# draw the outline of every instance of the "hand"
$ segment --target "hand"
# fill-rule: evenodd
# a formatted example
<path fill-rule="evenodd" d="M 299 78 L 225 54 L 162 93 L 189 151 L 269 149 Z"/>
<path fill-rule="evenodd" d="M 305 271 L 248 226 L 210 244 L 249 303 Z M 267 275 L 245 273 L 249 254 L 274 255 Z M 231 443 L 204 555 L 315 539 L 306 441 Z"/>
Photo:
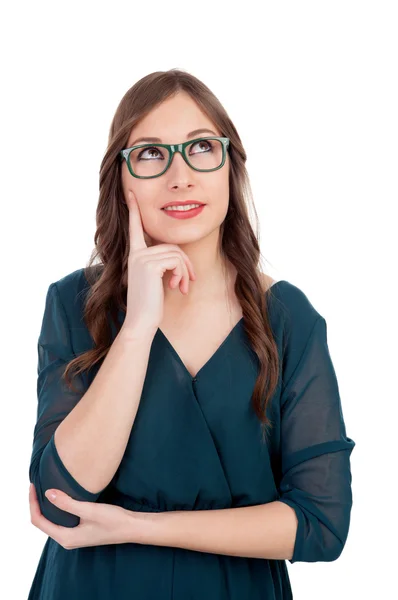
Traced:
<path fill-rule="evenodd" d="M 146 543 L 144 535 L 149 530 L 151 513 L 133 512 L 111 504 L 78 501 L 59 490 L 55 490 L 57 498 L 52 500 L 47 489 L 45 494 L 49 501 L 59 508 L 80 517 L 80 524 L 73 528 L 57 525 L 45 518 L 41 512 L 34 485 L 30 483 L 29 496 L 31 523 L 49 536 L 67 550 L 90 546 L 126 543 Z"/>
<path fill-rule="evenodd" d="M 135 335 L 151 332 L 155 333 L 163 317 L 164 292 L 162 278 L 166 270 L 171 270 L 173 274 L 169 282 L 170 289 L 179 288 L 184 295 L 188 294 L 190 280 L 196 279 L 192 263 L 186 253 L 176 244 L 161 243 L 148 247 L 145 241 L 143 228 L 139 206 L 132 191 L 129 191 L 127 204 L 129 211 L 129 250 L 127 274 L 127 308 L 123 328 L 133 331 Z"/>

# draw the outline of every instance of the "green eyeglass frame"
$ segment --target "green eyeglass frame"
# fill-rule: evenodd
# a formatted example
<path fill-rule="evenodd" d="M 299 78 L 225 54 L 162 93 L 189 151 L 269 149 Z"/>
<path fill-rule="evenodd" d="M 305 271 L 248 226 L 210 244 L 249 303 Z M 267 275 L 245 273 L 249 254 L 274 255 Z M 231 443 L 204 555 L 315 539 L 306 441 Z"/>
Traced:
<path fill-rule="evenodd" d="M 204 172 L 214 171 L 222 168 L 225 163 L 226 157 L 226 152 L 230 143 L 230 139 L 226 137 L 202 137 L 177 144 L 148 143 L 137 145 L 130 148 L 124 149 L 119 152 L 121 160 L 125 159 L 130 173 L 133 177 L 147 179 L 158 177 L 164 174 L 169 167 L 176 152 L 180 152 L 184 160 L 188 165 L 188 166 L 197 171 Z M 149 176 L 139 176 L 134 173 L 131 168 L 129 158 L 130 152 L 135 149 L 147 147 L 151 147 L 153 146 L 166 148 L 169 152 L 169 160 L 164 170 L 160 174 Z M 222 160 L 220 165 L 212 169 L 197 169 L 190 164 L 185 154 L 187 146 L 198 141 L 202 141 L 203 140 L 218 140 L 221 142 L 222 150 Z"/>

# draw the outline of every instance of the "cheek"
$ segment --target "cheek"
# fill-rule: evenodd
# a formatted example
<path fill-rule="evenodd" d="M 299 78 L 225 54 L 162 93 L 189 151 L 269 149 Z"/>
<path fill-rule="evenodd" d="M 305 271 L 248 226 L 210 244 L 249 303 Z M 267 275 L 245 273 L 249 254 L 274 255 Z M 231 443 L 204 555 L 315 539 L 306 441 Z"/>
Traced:
<path fill-rule="evenodd" d="M 163 221 L 164 217 L 160 210 L 152 205 L 147 204 L 140 198 L 140 211 L 145 240 L 148 246 L 153 245 L 154 241 L 160 238 L 165 225 Z"/>
<path fill-rule="evenodd" d="M 229 202 L 229 184 L 228 180 L 223 179 L 217 182 L 217 185 L 215 185 L 210 194 L 210 201 L 211 205 L 215 207 L 218 213 L 225 216 L 228 210 Z"/>

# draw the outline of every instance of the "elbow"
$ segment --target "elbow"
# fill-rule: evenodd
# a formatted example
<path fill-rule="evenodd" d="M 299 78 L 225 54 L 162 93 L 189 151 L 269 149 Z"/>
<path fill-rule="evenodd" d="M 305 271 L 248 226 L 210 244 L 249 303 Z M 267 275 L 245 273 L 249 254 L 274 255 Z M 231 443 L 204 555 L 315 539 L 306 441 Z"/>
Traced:
<path fill-rule="evenodd" d="M 308 545 L 304 544 L 302 545 L 300 550 L 295 549 L 292 557 L 288 559 L 292 564 L 296 562 L 332 562 L 338 559 L 341 555 L 345 544 L 336 538 L 332 543 L 330 539 L 327 543 L 317 543 Z"/>
<path fill-rule="evenodd" d="M 36 477 L 32 479 L 29 479 L 35 488 L 36 496 L 40 511 L 43 516 L 54 524 L 66 527 L 74 527 L 78 526 L 80 522 L 80 518 L 77 516 L 62 510 L 57 507 L 47 499 L 41 486 Z"/>
<path fill-rule="evenodd" d="M 298 562 L 331 562 L 337 560 L 341 555 L 344 548 L 348 530 L 347 525 L 339 531 L 325 517 L 315 516 L 313 507 L 311 512 L 307 509 L 294 502 L 286 501 L 295 509 L 298 520 L 298 524 L 292 557 L 288 559 L 291 564 Z"/>
<path fill-rule="evenodd" d="M 335 538 L 334 543 L 326 548 L 324 548 L 322 556 L 319 560 L 323 562 L 332 562 L 338 559 L 342 553 L 345 545 L 341 540 Z"/>
<path fill-rule="evenodd" d="M 309 562 L 332 562 L 336 560 L 341 556 L 345 543 L 333 533 L 331 533 L 328 529 L 326 534 L 323 524 L 319 524 L 319 529 L 315 536 L 314 544 L 309 547 L 307 557 L 303 559 Z"/>
<path fill-rule="evenodd" d="M 331 562 L 337 560 L 341 555 L 344 549 L 348 536 L 350 524 L 350 513 L 351 507 L 347 513 L 347 510 L 341 511 L 340 517 L 333 522 L 325 518 L 318 523 L 318 533 L 317 538 L 321 537 L 323 541 L 322 545 L 323 549 L 320 560 L 324 562 Z"/>
<path fill-rule="evenodd" d="M 304 558 L 302 559 L 309 562 L 332 562 L 338 559 L 341 555 L 345 544 L 345 540 L 340 539 L 340 537 L 333 532 L 331 532 L 325 524 L 319 521 L 318 521 L 314 527 L 310 539 L 311 540 Z"/>
<path fill-rule="evenodd" d="M 29 481 L 34 485 L 37 501 L 42 515 L 48 520 L 57 525 L 68 527 L 74 527 L 78 526 L 80 522 L 80 518 L 70 513 L 63 511 L 50 502 L 45 495 L 45 491 L 51 487 L 58 487 L 56 486 L 50 486 L 41 472 L 41 455 L 35 458 L 31 463 L 29 470 Z"/>

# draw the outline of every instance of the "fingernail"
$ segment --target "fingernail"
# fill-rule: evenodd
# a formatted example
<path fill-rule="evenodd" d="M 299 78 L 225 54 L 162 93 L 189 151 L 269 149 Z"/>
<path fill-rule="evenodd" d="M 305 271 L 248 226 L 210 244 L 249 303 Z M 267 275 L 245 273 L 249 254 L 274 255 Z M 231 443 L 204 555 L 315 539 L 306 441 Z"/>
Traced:
<path fill-rule="evenodd" d="M 53 491 L 46 491 L 45 495 L 49 498 L 54 499 L 56 499 L 57 496 L 56 495 Z"/>

